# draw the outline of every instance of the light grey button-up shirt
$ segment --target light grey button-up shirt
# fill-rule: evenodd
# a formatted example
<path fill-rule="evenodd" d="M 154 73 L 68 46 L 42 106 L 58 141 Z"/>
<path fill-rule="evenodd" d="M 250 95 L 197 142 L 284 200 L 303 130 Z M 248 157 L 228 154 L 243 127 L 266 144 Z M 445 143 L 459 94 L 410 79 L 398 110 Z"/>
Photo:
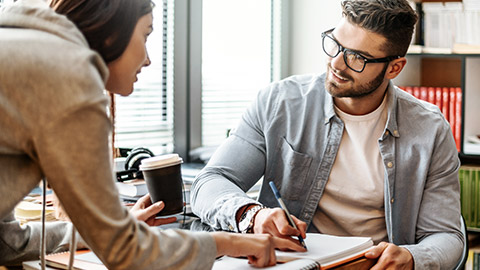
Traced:
<path fill-rule="evenodd" d="M 235 214 L 240 207 L 255 202 L 247 197 L 245 192 L 263 176 L 263 183 L 259 196 L 259 202 L 270 207 L 279 206 L 267 182 L 274 181 L 291 213 L 307 223 L 311 232 L 317 231 L 311 223 L 329 176 L 342 136 L 344 125 L 334 111 L 333 99 L 324 87 L 325 76 L 302 75 L 294 76 L 273 84 L 259 92 L 256 100 L 243 116 L 236 130 L 218 149 L 192 186 L 191 201 L 193 210 L 203 221 L 223 230 L 237 230 Z M 459 161 L 458 155 L 450 126 L 436 106 L 419 100 L 389 83 L 387 96 L 388 116 L 386 127 L 378 142 L 385 169 L 384 201 L 386 226 L 389 241 L 408 249 L 414 257 L 415 269 L 452 269 L 459 259 L 464 244 L 460 227 L 460 196 L 458 176 Z"/>

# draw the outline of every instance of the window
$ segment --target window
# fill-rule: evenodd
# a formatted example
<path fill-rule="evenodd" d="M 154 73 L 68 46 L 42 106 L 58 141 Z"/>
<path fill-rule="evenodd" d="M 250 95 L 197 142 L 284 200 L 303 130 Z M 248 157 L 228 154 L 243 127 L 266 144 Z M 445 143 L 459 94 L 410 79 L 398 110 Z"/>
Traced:
<path fill-rule="evenodd" d="M 200 146 L 218 146 L 226 137 L 227 131 L 235 126 L 245 110 L 251 103 L 260 89 L 267 86 L 272 80 L 278 80 L 285 61 L 281 61 L 280 47 L 281 18 L 281 7 L 288 1 L 276 0 L 200 0 L 193 1 L 155 0 L 156 6 L 154 10 L 154 30 L 147 44 L 152 62 L 151 66 L 144 68 L 135 87 L 135 91 L 130 97 L 117 97 L 116 102 L 115 146 L 130 148 L 140 146 L 149 147 L 156 154 L 175 152 L 180 154 L 186 161 L 190 160 L 189 151 Z"/>
<path fill-rule="evenodd" d="M 152 150 L 156 155 L 173 151 L 173 78 L 173 0 L 153 0 L 156 6 L 153 10 L 153 24 L 154 30 L 148 39 L 147 48 L 152 65 L 143 68 L 134 87 L 134 92 L 128 97 L 115 96 L 115 146 L 125 148 L 146 147 Z"/>
<path fill-rule="evenodd" d="M 0 6 L 2 6 L 4 4 L 9 4 L 15 2 L 14 0 L 0 0 Z"/>
<path fill-rule="evenodd" d="M 201 146 L 218 146 L 226 138 L 228 130 L 235 127 L 245 110 L 251 103 L 259 90 L 265 87 L 273 80 L 279 79 L 280 65 L 280 1 L 268 0 L 203 0 L 202 29 L 202 68 L 201 122 Z"/>

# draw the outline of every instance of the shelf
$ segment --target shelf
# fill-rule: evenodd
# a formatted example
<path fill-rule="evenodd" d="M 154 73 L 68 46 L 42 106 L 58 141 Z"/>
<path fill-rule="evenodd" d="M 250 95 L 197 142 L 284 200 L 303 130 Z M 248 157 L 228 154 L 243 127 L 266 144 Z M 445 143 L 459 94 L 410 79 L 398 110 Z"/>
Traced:
<path fill-rule="evenodd" d="M 480 144 L 475 144 L 467 142 L 465 142 L 464 145 L 464 154 L 469 155 L 480 155 Z"/>
<path fill-rule="evenodd" d="M 415 0 L 414 2 L 420 3 L 423 2 L 462 2 L 462 0 L 446 0 L 442 1 L 436 0 Z"/>
<path fill-rule="evenodd" d="M 455 133 L 456 136 L 461 138 L 459 156 L 462 164 L 480 164 L 480 145 L 470 144 L 467 137 L 480 134 L 480 125 L 478 121 L 480 98 L 480 76 L 477 75 L 480 68 L 480 54 L 438 53 L 427 53 L 423 51 L 423 47 L 414 47 L 407 55 L 407 64 L 404 69 L 394 81 L 395 85 L 406 86 L 447 87 L 461 87 L 462 91 L 461 134 Z"/>
<path fill-rule="evenodd" d="M 408 50 L 407 55 L 419 55 L 427 57 L 433 56 L 432 57 L 438 56 L 443 57 L 480 57 L 480 45 L 473 45 L 455 44 L 453 49 L 447 48 L 424 47 L 424 46 L 412 44 Z"/>
<path fill-rule="evenodd" d="M 443 54 L 417 53 L 407 54 L 407 70 L 401 71 L 407 74 L 401 74 L 400 78 L 405 78 L 404 80 L 409 81 L 409 83 L 401 83 L 404 85 L 420 85 L 432 87 L 458 87 L 462 86 L 462 62 L 465 55 Z M 410 78 L 416 78 L 412 81 Z"/>
<path fill-rule="evenodd" d="M 480 228 L 467 227 L 467 231 L 470 232 L 475 232 L 479 233 L 480 232 Z"/>
<path fill-rule="evenodd" d="M 478 166 L 480 163 L 480 155 L 467 155 L 459 153 L 459 158 L 462 165 L 473 165 Z"/>

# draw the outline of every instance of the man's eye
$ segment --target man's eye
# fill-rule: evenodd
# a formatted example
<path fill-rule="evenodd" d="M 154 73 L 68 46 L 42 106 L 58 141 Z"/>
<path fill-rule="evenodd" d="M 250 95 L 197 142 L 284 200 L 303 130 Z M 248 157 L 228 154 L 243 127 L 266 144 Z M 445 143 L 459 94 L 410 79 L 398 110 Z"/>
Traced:
<path fill-rule="evenodd" d="M 347 52 L 346 56 L 348 60 L 354 62 L 352 61 L 357 61 L 362 59 L 360 55 L 359 54 L 348 51 L 348 54 Z"/>
<path fill-rule="evenodd" d="M 355 53 L 352 55 L 355 59 L 356 60 L 363 61 L 364 58 L 359 54 Z"/>

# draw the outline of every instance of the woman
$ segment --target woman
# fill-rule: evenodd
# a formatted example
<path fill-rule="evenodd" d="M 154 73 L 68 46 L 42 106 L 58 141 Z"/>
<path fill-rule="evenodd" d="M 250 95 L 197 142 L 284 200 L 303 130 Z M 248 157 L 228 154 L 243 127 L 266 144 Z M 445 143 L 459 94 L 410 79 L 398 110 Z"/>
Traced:
<path fill-rule="evenodd" d="M 3 202 L 0 206 L 0 218 L 6 218 L 14 207 L 42 178 L 46 178 L 83 239 L 109 269 L 150 269 L 171 268 L 206 269 L 211 267 L 215 258 L 220 255 L 247 256 L 256 267 L 275 264 L 274 248 L 302 250 L 300 246 L 291 241 L 263 235 L 240 235 L 221 232 L 207 233 L 172 230 L 160 231 L 136 220 L 121 204 L 115 187 L 108 140 L 112 127 L 106 112 L 108 101 L 103 89 L 122 95 L 131 94 L 137 73 L 150 63 L 146 52 L 145 43 L 152 30 L 151 2 L 147 0 L 68 0 L 52 1 L 51 5 L 58 13 L 66 15 L 70 21 L 46 7 L 42 0 L 20 0 L 14 5 L 4 8 L 0 14 L 0 125 L 0 182 L 2 186 L 0 193 Z M 15 250 L 2 251 L 2 263 L 14 257 Z"/>

